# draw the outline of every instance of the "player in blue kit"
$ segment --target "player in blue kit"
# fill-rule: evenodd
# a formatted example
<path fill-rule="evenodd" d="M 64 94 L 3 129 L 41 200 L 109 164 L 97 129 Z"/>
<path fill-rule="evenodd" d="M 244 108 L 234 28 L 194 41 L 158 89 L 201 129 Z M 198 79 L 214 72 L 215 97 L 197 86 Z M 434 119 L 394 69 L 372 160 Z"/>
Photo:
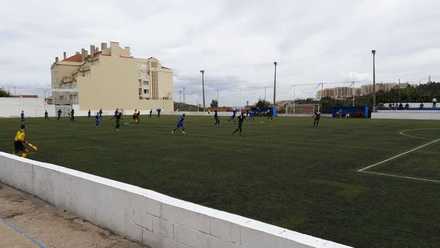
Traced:
<path fill-rule="evenodd" d="M 182 133 L 182 134 L 186 134 L 185 131 L 184 124 L 185 118 L 185 114 L 183 114 L 180 116 L 175 129 L 172 130 L 172 134 L 173 134 L 177 131 L 175 130 L 181 129 Z"/>

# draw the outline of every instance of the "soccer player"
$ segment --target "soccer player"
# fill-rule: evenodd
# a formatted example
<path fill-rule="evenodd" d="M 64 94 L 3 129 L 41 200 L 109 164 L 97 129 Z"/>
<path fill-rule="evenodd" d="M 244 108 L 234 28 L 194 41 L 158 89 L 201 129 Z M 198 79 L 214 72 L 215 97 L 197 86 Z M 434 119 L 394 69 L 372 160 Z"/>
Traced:
<path fill-rule="evenodd" d="M 237 129 L 234 130 L 232 134 L 236 134 L 234 133 L 239 132 L 240 137 L 242 134 L 242 128 L 245 117 L 243 113 L 241 113 L 241 114 L 238 118 L 238 125 Z"/>
<path fill-rule="evenodd" d="M 140 119 L 141 111 L 139 109 L 136 115 L 136 119 L 138 125 L 140 121 Z"/>
<path fill-rule="evenodd" d="M 151 119 L 152 115 L 153 111 L 154 110 L 150 109 L 149 116 Z"/>
<path fill-rule="evenodd" d="M 48 116 L 48 113 L 46 109 L 44 114 L 46 121 L 49 117 Z"/>
<path fill-rule="evenodd" d="M 233 113 L 229 120 L 230 121 L 235 120 L 236 115 L 237 111 L 236 109 L 233 109 Z"/>
<path fill-rule="evenodd" d="M 181 129 L 182 133 L 182 134 L 186 134 L 185 131 L 184 124 L 185 118 L 185 114 L 182 114 L 179 119 L 177 123 L 176 128 L 172 130 L 172 134 L 174 134 L 177 129 Z"/>
<path fill-rule="evenodd" d="M 91 110 L 89 108 L 88 113 L 88 118 L 91 118 Z"/>
<path fill-rule="evenodd" d="M 62 110 L 60 109 L 58 109 L 57 114 L 57 120 L 60 120 L 62 112 Z"/>
<path fill-rule="evenodd" d="M 119 110 L 117 107 L 114 113 L 113 118 L 116 118 L 118 116 Z"/>
<path fill-rule="evenodd" d="M 136 123 L 137 109 L 135 109 L 132 116 L 132 118 Z"/>
<path fill-rule="evenodd" d="M 37 147 L 27 142 L 26 137 L 25 129 L 25 125 L 23 124 L 21 124 L 20 128 L 17 132 L 14 139 L 14 154 L 22 157 L 26 157 L 29 152 L 25 145 L 27 145 L 29 148 L 34 150 L 35 152 L 37 149 Z"/>
<path fill-rule="evenodd" d="M 20 115 L 21 119 L 21 123 L 22 122 L 26 121 L 24 119 L 24 111 L 22 110 Z"/>
<path fill-rule="evenodd" d="M 101 108 L 99 111 L 99 116 L 102 117 L 103 112 Z"/>
<path fill-rule="evenodd" d="M 73 121 L 74 121 L 74 110 L 72 107 L 70 115 L 70 120 Z"/>
<path fill-rule="evenodd" d="M 214 116 L 215 124 L 213 124 L 217 127 L 220 127 L 220 120 L 218 115 L 218 111 L 216 109 L 214 112 Z"/>
<path fill-rule="evenodd" d="M 95 118 L 95 126 L 98 127 L 100 126 L 101 122 L 101 118 L 99 112 L 97 112 Z"/>
<path fill-rule="evenodd" d="M 160 118 L 161 109 L 159 107 L 157 110 L 157 117 Z"/>
<path fill-rule="evenodd" d="M 313 127 L 316 128 L 314 127 L 318 128 L 321 114 L 319 111 L 315 111 L 314 114 L 314 122 Z"/>
<path fill-rule="evenodd" d="M 118 112 L 118 114 L 116 116 L 116 131 L 119 131 L 120 125 L 120 120 L 122 116 L 122 112 Z"/>

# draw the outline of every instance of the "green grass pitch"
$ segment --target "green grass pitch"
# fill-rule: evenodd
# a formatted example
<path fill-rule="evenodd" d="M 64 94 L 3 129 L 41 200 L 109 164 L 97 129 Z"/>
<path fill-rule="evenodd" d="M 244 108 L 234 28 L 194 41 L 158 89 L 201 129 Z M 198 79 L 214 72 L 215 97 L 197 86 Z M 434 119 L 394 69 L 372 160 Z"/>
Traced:
<path fill-rule="evenodd" d="M 115 132 L 113 120 L 105 117 L 102 128 L 95 128 L 94 118 L 79 118 L 75 121 L 33 118 L 27 120 L 29 140 L 40 148 L 30 158 L 60 165 L 147 188 L 182 199 L 256 219 L 308 234 L 357 247 L 440 247 L 440 184 L 406 179 L 358 173 L 357 170 L 413 148 L 440 137 L 440 122 L 430 121 L 367 120 L 361 119 L 322 119 L 320 129 L 312 128 L 313 118 L 278 118 L 274 120 L 260 119 L 244 122 L 244 137 L 230 135 L 237 125 L 222 118 L 222 128 L 214 128 L 212 118 L 187 116 L 186 125 L 187 135 L 171 134 L 176 122 L 177 116 L 164 116 L 159 119 L 142 116 L 141 124 L 133 125 L 130 117 L 123 118 L 120 132 Z M 440 180 L 440 142 L 371 169 L 378 172 Z M 12 140 L 20 123 L 18 119 L 0 119 L 0 151 L 12 152 Z M 398 133 L 407 129 L 406 136 Z"/>

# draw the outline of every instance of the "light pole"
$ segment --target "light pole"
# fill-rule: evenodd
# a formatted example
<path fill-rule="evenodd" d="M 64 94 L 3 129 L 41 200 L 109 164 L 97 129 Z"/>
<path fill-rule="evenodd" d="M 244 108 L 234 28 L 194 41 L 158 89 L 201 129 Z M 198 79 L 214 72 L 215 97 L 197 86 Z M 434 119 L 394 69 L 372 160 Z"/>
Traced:
<path fill-rule="evenodd" d="M 277 71 L 277 63 L 275 60 L 274 65 L 274 87 L 273 91 L 274 89 L 273 94 L 273 105 L 275 108 L 276 102 L 276 87 Z"/>
<path fill-rule="evenodd" d="M 376 74 L 375 69 L 376 65 L 375 64 L 375 60 L 376 50 L 372 50 L 373 60 L 373 102 L 372 111 L 375 112 L 376 112 Z"/>
<path fill-rule="evenodd" d="M 205 71 L 204 70 L 200 70 L 201 74 L 202 84 L 202 89 L 203 105 L 203 111 L 205 111 L 205 92 L 204 79 L 204 75 Z"/>

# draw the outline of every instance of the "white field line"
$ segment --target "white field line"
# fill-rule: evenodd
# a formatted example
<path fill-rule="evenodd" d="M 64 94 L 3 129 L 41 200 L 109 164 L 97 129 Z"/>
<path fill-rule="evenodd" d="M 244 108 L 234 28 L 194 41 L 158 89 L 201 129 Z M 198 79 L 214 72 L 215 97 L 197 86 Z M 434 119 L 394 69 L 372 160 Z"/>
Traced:
<path fill-rule="evenodd" d="M 406 132 L 412 131 L 429 130 L 433 130 L 440 129 L 440 128 L 422 128 L 418 129 L 406 129 L 399 132 L 400 135 L 412 138 L 421 139 L 429 140 L 426 138 L 413 135 L 406 134 Z"/>
<path fill-rule="evenodd" d="M 370 165 L 360 169 L 356 172 L 375 175 L 391 177 L 405 179 L 420 181 L 426 182 L 439 183 L 440 183 L 440 180 L 429 179 L 423 178 L 404 176 L 394 174 L 377 172 L 371 171 L 365 171 L 367 170 L 377 166 L 388 162 L 423 148 L 438 142 L 440 142 L 440 138 L 431 141 L 427 143 L 423 144 L 405 152 L 401 153 L 389 158 L 379 162 Z M 400 131 L 399 134 L 405 136 L 413 138 L 421 139 L 425 139 L 426 138 L 406 134 L 406 132 L 411 131 L 421 130 L 436 129 L 440 129 L 438 128 L 424 128 L 420 129 L 408 129 Z"/>
<path fill-rule="evenodd" d="M 440 139 L 436 139 L 436 140 L 431 141 L 422 145 L 416 147 L 412 149 L 405 152 L 401 153 L 389 158 L 384 160 L 370 165 L 365 167 L 358 170 L 358 172 L 362 172 L 366 170 L 370 169 L 377 166 L 388 162 L 403 156 L 413 152 L 421 149 L 428 146 L 438 142 L 440 141 Z"/>
<path fill-rule="evenodd" d="M 393 174 L 385 173 L 370 171 L 361 171 L 360 173 L 370 174 L 374 175 L 391 177 L 405 179 L 413 180 L 418 181 L 428 182 L 435 183 L 439 183 L 440 185 L 440 180 L 429 179 L 423 178 L 414 177 L 397 175 Z"/>

